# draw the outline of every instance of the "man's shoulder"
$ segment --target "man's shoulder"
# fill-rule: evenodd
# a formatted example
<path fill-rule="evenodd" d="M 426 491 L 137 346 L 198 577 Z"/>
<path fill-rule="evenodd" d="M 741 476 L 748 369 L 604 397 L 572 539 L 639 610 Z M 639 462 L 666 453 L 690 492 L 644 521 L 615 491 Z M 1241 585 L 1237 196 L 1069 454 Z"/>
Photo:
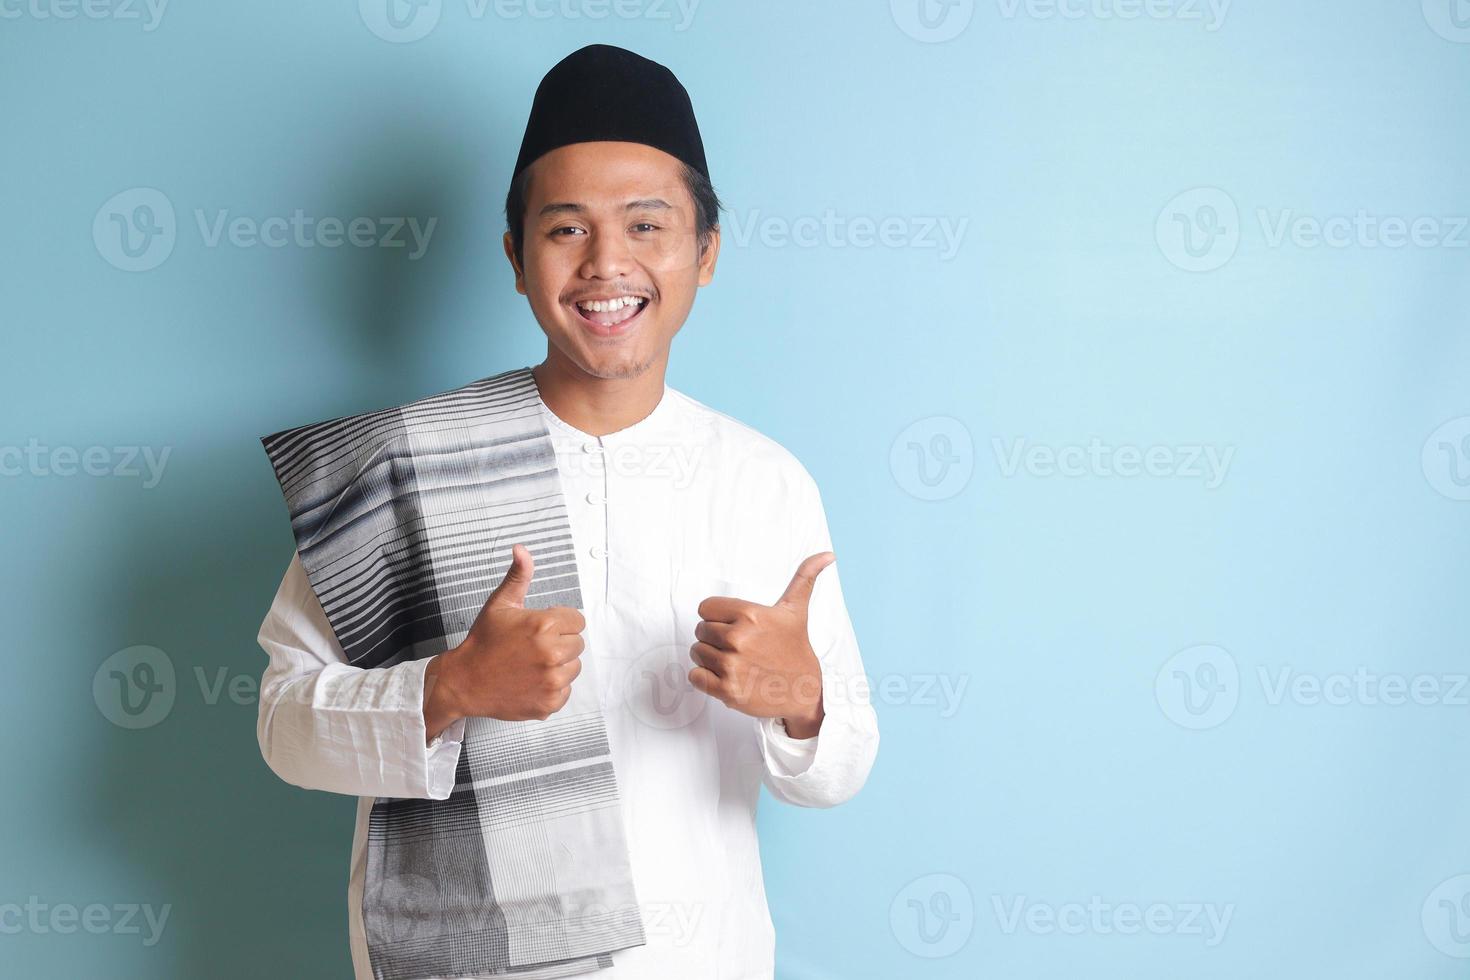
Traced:
<path fill-rule="evenodd" d="M 382 407 L 369 408 L 350 414 L 340 415 L 278 431 L 261 438 L 268 452 L 274 456 L 289 449 L 300 456 L 303 446 L 322 445 L 335 449 L 345 434 L 351 433 L 367 438 L 370 456 L 376 447 L 400 438 L 403 424 L 422 418 L 444 419 L 446 412 L 459 422 L 490 421 L 515 417 L 514 409 L 524 410 L 538 402 L 536 385 L 529 366 L 509 369 L 452 388 Z"/>
<path fill-rule="evenodd" d="M 739 455 L 740 460 L 775 468 L 794 483 L 805 483 L 815 486 L 813 478 L 796 455 L 776 440 L 746 423 L 724 412 L 717 410 L 685 393 L 669 387 L 668 392 L 679 401 L 686 414 L 693 420 L 694 424 L 706 429 L 709 436 L 721 444 L 722 451 Z"/>

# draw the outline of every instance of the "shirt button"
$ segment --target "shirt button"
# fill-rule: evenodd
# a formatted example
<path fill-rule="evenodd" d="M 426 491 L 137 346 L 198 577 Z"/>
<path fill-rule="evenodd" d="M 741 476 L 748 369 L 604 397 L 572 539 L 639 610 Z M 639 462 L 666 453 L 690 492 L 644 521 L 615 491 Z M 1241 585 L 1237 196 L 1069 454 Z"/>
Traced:
<path fill-rule="evenodd" d="M 602 560 L 607 554 L 607 550 L 599 546 L 592 546 L 589 550 L 590 556 L 595 560 Z"/>
<path fill-rule="evenodd" d="M 584 452 L 589 454 L 602 452 L 602 447 L 598 444 L 594 442 L 588 442 L 583 444 L 582 448 Z"/>
<path fill-rule="evenodd" d="M 604 503 L 606 498 L 595 492 L 590 492 L 586 494 L 586 499 L 589 504 L 598 505 Z"/>

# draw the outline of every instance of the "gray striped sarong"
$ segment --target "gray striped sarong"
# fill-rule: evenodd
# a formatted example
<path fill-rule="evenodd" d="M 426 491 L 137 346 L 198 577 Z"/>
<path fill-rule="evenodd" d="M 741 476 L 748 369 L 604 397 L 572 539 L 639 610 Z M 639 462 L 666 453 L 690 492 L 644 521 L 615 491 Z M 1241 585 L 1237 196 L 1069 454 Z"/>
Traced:
<path fill-rule="evenodd" d="M 512 544 L 524 543 L 536 561 L 526 607 L 582 606 L 573 544 L 554 454 L 530 369 L 522 367 L 399 407 L 286 430 L 262 439 L 287 503 L 301 562 L 351 665 L 379 669 L 441 653 L 459 643 L 510 565 Z M 362 913 L 372 970 L 379 980 L 508 975 L 527 980 L 576 975 L 612 965 L 611 953 L 646 941 L 632 882 L 613 766 L 596 691 L 585 668 L 566 706 L 544 722 L 468 718 L 453 791 L 445 801 L 377 798 L 371 807 Z"/>

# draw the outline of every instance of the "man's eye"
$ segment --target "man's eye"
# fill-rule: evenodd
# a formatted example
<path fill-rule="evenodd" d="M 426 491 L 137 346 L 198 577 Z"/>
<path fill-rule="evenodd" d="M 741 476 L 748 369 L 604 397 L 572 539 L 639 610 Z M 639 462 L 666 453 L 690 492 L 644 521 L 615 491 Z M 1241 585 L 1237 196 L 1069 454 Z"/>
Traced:
<path fill-rule="evenodd" d="M 657 225 L 646 222 L 642 222 L 634 225 L 632 229 L 636 232 L 650 232 L 659 230 Z"/>
<path fill-rule="evenodd" d="M 564 233 L 571 233 L 578 234 L 582 233 L 582 229 L 572 226 L 564 226 L 555 229 L 551 232 L 552 236 L 561 236 L 565 237 Z"/>

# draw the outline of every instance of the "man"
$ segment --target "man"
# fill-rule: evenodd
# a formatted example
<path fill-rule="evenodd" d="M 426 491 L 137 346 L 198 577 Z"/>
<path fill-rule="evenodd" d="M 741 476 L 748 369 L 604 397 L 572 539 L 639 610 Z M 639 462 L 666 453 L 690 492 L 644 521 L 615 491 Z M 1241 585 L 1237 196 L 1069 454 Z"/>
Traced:
<path fill-rule="evenodd" d="M 266 440 L 292 509 L 299 545 L 258 637 L 271 660 L 262 680 L 258 735 L 265 761 L 288 783 L 360 797 L 349 887 L 349 930 L 356 977 L 597 975 L 608 980 L 771 978 L 775 951 L 754 826 L 760 786 L 795 806 L 828 807 L 850 799 L 867 779 L 879 738 L 816 484 L 798 461 L 775 442 L 664 384 L 670 346 L 719 257 L 718 209 L 688 95 L 669 70 L 622 49 L 595 44 L 556 65 L 538 87 L 507 205 L 506 257 L 549 343 L 543 363 L 409 406 L 403 417 L 456 420 L 433 435 L 381 440 L 351 466 L 370 474 L 393 451 L 412 459 L 413 492 L 341 517 L 381 481 L 375 475 L 301 504 L 304 467 L 289 456 L 307 439 L 347 441 L 329 422 Z M 532 425 L 554 453 L 554 503 L 545 522 L 497 524 L 473 562 L 373 553 L 376 571 L 340 577 L 345 560 L 391 532 L 428 527 L 429 474 L 448 450 L 437 444 L 475 426 L 459 418 L 469 402 L 495 407 L 499 425 Z M 415 586 L 426 563 L 442 604 L 446 592 L 474 592 L 469 614 L 437 611 L 428 633 L 408 600 L 361 636 L 362 605 Z M 604 755 L 596 804 L 558 808 L 558 775 Z M 444 589 L 445 568 L 469 565 L 493 591 Z M 326 522 L 356 528 L 352 549 L 321 556 Z M 450 847 L 394 857 L 394 845 L 461 832 Z M 452 464 L 443 473 L 515 467 L 539 442 L 490 466 Z M 344 467 L 330 450 L 309 464 L 325 480 Z M 370 433 L 389 426 L 382 413 L 349 421 Z M 391 512 L 393 524 L 367 534 L 359 525 Z M 510 893 L 532 878 L 539 888 L 519 903 Z M 497 451 L 507 440 L 494 434 L 475 451 Z M 537 778 L 507 782 L 519 762 Z M 542 857 L 554 873 L 522 873 Z M 367 648 L 397 649 L 390 657 L 359 656 Z M 462 864 L 485 867 L 465 886 Z"/>

